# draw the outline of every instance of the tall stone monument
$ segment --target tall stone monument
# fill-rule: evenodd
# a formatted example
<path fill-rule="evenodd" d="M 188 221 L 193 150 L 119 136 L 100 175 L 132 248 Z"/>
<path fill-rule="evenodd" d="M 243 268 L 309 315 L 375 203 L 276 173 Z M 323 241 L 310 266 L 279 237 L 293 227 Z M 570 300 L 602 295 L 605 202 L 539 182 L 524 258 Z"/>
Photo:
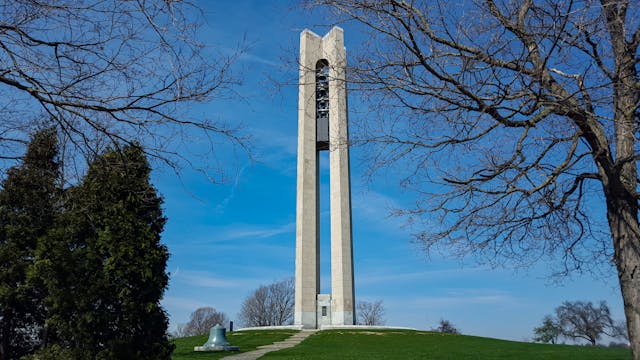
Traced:
<path fill-rule="evenodd" d="M 354 325 L 354 293 L 349 156 L 347 122 L 347 106 L 345 76 L 346 60 L 343 31 L 340 27 L 334 27 L 323 38 L 306 29 L 300 34 L 300 53 L 298 137 L 296 232 L 296 271 L 294 324 L 309 328 L 318 328 L 323 325 Z M 319 151 L 329 151 L 330 175 L 331 294 L 320 294 L 319 219 Z"/>

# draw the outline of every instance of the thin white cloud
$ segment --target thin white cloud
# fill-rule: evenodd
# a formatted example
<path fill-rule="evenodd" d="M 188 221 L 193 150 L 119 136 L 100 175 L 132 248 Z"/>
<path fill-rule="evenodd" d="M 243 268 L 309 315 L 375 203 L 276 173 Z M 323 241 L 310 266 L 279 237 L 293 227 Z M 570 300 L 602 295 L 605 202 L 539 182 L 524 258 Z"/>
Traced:
<path fill-rule="evenodd" d="M 273 226 L 260 226 L 244 224 L 238 224 L 220 229 L 216 237 L 216 241 L 224 241 L 241 239 L 245 238 L 260 239 L 269 238 L 277 235 L 295 232 L 295 222 L 291 222 L 286 224 Z"/>
<path fill-rule="evenodd" d="M 172 279 L 171 277 L 172 282 L 183 282 L 192 286 L 208 288 L 234 288 L 242 286 L 241 282 L 234 279 L 228 279 L 220 278 L 211 272 L 187 270 L 181 269 L 177 274 L 173 274 Z"/>
<path fill-rule="evenodd" d="M 469 307 L 475 305 L 491 305 L 495 306 L 499 305 L 514 304 L 516 301 L 512 294 L 506 291 L 497 289 L 464 289 L 452 289 L 445 291 L 445 295 L 441 296 L 430 296 L 411 299 L 409 301 L 413 307 L 434 309 L 453 308 L 461 306 Z"/>
<path fill-rule="evenodd" d="M 273 67 L 282 67 L 282 62 L 275 61 L 271 59 L 267 58 L 263 56 L 257 55 L 248 51 L 246 46 L 231 47 L 225 46 L 218 46 L 217 48 L 222 54 L 226 56 L 235 58 L 240 61 L 245 62 L 251 63 L 255 63 L 267 65 Z"/>
<path fill-rule="evenodd" d="M 279 68 L 282 67 L 282 62 L 274 61 L 261 56 L 257 55 L 247 52 L 242 52 L 239 57 L 239 60 L 242 61 L 253 63 L 257 63 L 267 65 L 273 67 Z"/>
<path fill-rule="evenodd" d="M 262 224 L 262 225 L 243 223 L 237 223 L 221 226 L 203 226 L 195 227 L 189 231 L 186 237 L 182 234 L 179 242 L 172 239 L 166 241 L 174 241 L 172 247 L 175 249 L 185 250 L 191 248 L 198 248 L 202 251 L 207 250 L 206 246 L 214 246 L 218 251 L 231 250 L 235 249 L 237 245 L 242 245 L 236 240 L 250 239 L 248 240 L 262 239 L 266 239 L 284 234 L 295 234 L 295 222 L 281 224 Z M 273 243 L 263 243 L 263 245 L 273 246 Z"/>
<path fill-rule="evenodd" d="M 397 199 L 376 191 L 361 189 L 357 189 L 354 191 L 353 204 L 354 211 L 359 211 L 363 216 L 372 217 L 378 219 L 385 219 L 389 220 L 391 211 L 401 207 L 397 202 Z"/>
<path fill-rule="evenodd" d="M 264 163 L 271 167 L 277 168 L 285 174 L 295 176 L 297 149 L 297 135 L 295 131 L 284 131 L 274 126 L 267 128 L 255 126 L 250 129 L 256 146 L 256 152 L 255 156 L 258 162 Z"/>
<path fill-rule="evenodd" d="M 397 200 L 380 192 L 369 190 L 356 189 L 352 193 L 352 209 L 354 230 L 357 231 L 361 228 L 364 229 L 374 230 L 379 234 L 383 234 L 392 235 L 396 238 L 409 238 L 409 233 L 405 227 L 406 223 L 406 219 L 392 215 L 392 211 L 401 207 Z"/>
<path fill-rule="evenodd" d="M 486 270 L 482 268 L 477 267 L 475 268 L 460 268 L 413 272 L 393 273 L 386 272 L 383 274 L 371 274 L 364 270 L 365 275 L 358 277 L 357 282 L 358 285 L 369 285 L 382 283 L 385 284 L 395 283 L 407 281 L 424 280 L 432 279 L 436 278 L 442 280 L 442 279 L 453 278 L 462 276 L 466 276 L 470 273 Z"/>
<path fill-rule="evenodd" d="M 237 174 L 234 180 L 234 183 L 230 190 L 229 194 L 217 205 L 215 209 L 216 213 L 223 213 L 227 206 L 232 201 L 235 196 L 240 180 L 244 172 L 249 165 L 250 164 L 245 164 L 240 170 Z"/>
<path fill-rule="evenodd" d="M 191 298 L 177 297 L 171 296 L 167 296 L 161 300 L 162 307 L 168 308 L 179 311 L 192 311 L 201 307 L 208 306 L 205 303 Z"/>

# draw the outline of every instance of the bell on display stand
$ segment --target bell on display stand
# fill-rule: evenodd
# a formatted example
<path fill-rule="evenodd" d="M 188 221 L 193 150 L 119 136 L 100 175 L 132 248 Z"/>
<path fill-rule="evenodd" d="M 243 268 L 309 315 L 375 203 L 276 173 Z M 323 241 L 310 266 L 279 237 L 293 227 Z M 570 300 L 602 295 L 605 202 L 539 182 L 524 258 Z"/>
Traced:
<path fill-rule="evenodd" d="M 194 351 L 237 351 L 240 349 L 236 346 L 231 346 L 226 337 L 226 328 L 225 328 L 218 324 L 210 329 L 210 332 L 208 340 L 203 346 L 198 346 L 194 347 Z"/>

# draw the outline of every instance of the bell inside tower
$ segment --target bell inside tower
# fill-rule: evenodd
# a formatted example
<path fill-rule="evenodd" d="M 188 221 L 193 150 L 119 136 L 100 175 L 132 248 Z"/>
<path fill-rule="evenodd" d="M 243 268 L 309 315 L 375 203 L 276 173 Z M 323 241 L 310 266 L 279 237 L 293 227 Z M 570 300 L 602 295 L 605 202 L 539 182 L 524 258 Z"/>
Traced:
<path fill-rule="evenodd" d="M 317 151 L 325 150 L 329 150 L 329 65 L 327 61 L 321 58 L 316 65 L 316 87 L 315 91 L 316 97 L 316 147 Z"/>

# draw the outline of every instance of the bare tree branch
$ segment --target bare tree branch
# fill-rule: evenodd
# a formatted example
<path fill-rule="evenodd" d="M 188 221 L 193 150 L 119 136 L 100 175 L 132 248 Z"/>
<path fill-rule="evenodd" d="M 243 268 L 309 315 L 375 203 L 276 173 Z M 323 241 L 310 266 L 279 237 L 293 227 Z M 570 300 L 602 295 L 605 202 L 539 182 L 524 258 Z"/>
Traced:
<path fill-rule="evenodd" d="M 0 131 L 8 135 L 1 140 L 8 159 L 22 152 L 18 145 L 39 127 L 55 124 L 69 147 L 68 154 L 91 156 L 108 145 L 140 143 L 149 155 L 173 167 L 188 165 L 186 160 L 196 154 L 211 156 L 221 142 L 246 151 L 247 138 L 240 134 L 237 127 L 190 111 L 193 105 L 229 95 L 237 81 L 230 70 L 235 57 L 218 54 L 196 41 L 198 29 L 198 9 L 188 1 L 141 0 L 127 1 L 51 1 L 18 0 L 0 4 L 0 85 L 4 95 L 0 103 L 6 118 L 14 118 L 24 126 L 16 127 L 14 122 L 3 122 Z M 221 169 L 212 162 L 206 161 L 205 169 L 219 179 Z"/>
<path fill-rule="evenodd" d="M 608 272 L 615 266 L 620 280 L 634 358 L 640 360 L 640 226 L 638 222 L 638 164 L 640 148 L 637 142 L 640 116 L 640 52 L 640 26 L 638 5 L 627 0 L 573 1 L 544 0 L 455 2 L 408 0 L 308 0 L 312 4 L 329 6 L 341 21 L 354 21 L 368 29 L 368 40 L 350 72 L 350 90 L 361 91 L 371 110 L 363 117 L 350 120 L 358 129 L 352 144 L 365 146 L 372 172 L 388 169 L 401 176 L 400 185 L 417 193 L 415 206 L 398 210 L 396 214 L 406 216 L 416 229 L 415 239 L 427 252 L 434 249 L 496 265 L 529 266 L 544 258 L 554 264 L 553 275 L 565 275 L 573 271 Z"/>

